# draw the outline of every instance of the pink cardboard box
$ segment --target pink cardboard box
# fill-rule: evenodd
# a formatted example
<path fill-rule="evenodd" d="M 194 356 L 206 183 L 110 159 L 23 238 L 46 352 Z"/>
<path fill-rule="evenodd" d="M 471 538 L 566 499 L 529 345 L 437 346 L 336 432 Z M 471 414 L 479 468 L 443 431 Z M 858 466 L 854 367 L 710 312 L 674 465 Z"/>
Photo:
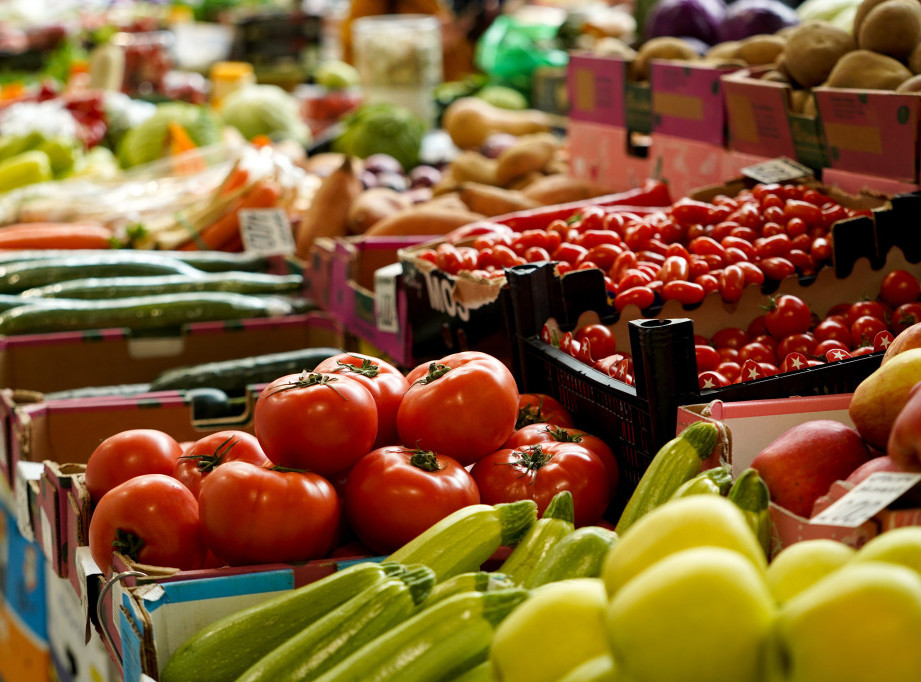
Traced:
<path fill-rule="evenodd" d="M 575 177 L 591 181 L 614 191 L 620 191 L 639 186 L 648 178 L 653 176 L 655 151 L 654 147 L 649 148 L 647 156 L 637 156 L 638 150 L 631 145 L 631 133 L 625 128 L 585 121 L 571 120 L 568 130 L 569 158 L 570 173 Z"/>
<path fill-rule="evenodd" d="M 723 147 L 726 141 L 726 110 L 721 76 L 736 70 L 716 68 L 711 66 L 677 63 L 668 61 L 654 60 L 651 67 L 652 111 L 652 130 L 658 139 L 659 134 L 692 140 L 702 143 Z"/>
<path fill-rule="evenodd" d="M 585 52 L 574 52 L 570 54 L 567 75 L 567 87 L 569 103 L 569 121 L 574 122 L 592 123 L 622 128 L 626 127 L 624 92 L 626 80 L 626 62 L 620 59 L 596 55 Z"/>
<path fill-rule="evenodd" d="M 662 178 L 668 182 L 670 191 L 677 197 L 685 196 L 703 185 L 713 185 L 724 181 L 728 176 L 724 173 L 726 149 L 719 145 L 671 135 L 666 135 L 656 132 L 653 136 L 653 158 Z"/>

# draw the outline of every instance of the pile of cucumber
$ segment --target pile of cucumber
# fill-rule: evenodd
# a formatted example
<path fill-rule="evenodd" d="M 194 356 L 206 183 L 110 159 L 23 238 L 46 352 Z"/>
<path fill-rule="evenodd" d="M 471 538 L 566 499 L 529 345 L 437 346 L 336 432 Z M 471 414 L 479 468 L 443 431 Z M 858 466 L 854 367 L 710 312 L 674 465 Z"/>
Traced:
<path fill-rule="evenodd" d="M 284 316 L 313 309 L 313 304 L 300 295 L 304 281 L 300 274 L 268 274 L 269 260 L 266 256 L 210 251 L 193 252 L 112 250 L 100 251 L 15 251 L 0 255 L 0 332 L 1 336 L 125 327 L 132 331 L 176 329 L 193 322 L 236 320 L 247 318 Z"/>

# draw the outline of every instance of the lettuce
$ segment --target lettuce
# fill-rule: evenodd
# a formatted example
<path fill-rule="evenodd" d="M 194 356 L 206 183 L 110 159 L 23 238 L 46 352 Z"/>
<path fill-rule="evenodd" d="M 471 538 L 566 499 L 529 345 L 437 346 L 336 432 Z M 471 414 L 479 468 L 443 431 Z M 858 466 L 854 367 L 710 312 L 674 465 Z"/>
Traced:
<path fill-rule="evenodd" d="M 167 156 L 170 142 L 169 123 L 175 122 L 182 126 L 193 142 L 199 147 L 215 144 L 221 141 L 223 126 L 218 116 L 207 107 L 179 101 L 157 104 L 156 111 L 137 126 L 127 131 L 118 144 L 117 154 L 119 162 L 123 168 L 127 168 L 161 159 Z"/>
<path fill-rule="evenodd" d="M 406 170 L 410 169 L 418 165 L 422 141 L 425 131 L 425 123 L 408 109 L 384 103 L 363 105 L 346 117 L 343 123 L 343 131 L 333 142 L 333 150 L 361 158 L 365 158 L 378 153 L 387 154 L 397 159 Z"/>
<path fill-rule="evenodd" d="M 252 84 L 230 93 L 224 98 L 221 110 L 223 122 L 236 128 L 248 140 L 263 135 L 273 138 L 292 139 L 303 144 L 309 143 L 310 135 L 309 129 L 301 117 L 300 103 L 293 96 L 279 86 L 268 84 Z"/>

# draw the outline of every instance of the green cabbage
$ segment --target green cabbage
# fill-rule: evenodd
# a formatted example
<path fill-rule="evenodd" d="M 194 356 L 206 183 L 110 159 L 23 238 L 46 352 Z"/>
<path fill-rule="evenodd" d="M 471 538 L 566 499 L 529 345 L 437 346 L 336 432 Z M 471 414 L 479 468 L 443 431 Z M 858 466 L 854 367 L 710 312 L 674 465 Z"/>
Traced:
<path fill-rule="evenodd" d="M 301 117 L 300 102 L 281 87 L 270 84 L 252 84 L 232 92 L 225 97 L 221 109 L 221 116 L 225 123 L 234 127 L 248 140 L 261 135 L 277 138 L 292 139 L 305 145 L 310 139 L 310 130 Z"/>
<path fill-rule="evenodd" d="M 170 121 L 174 121 L 183 127 L 193 142 L 198 146 L 205 146 L 221 142 L 223 127 L 217 115 L 207 107 L 179 101 L 157 104 L 157 109 L 150 117 L 125 133 L 118 145 L 117 156 L 122 167 L 126 168 L 155 161 L 165 157 L 168 153 L 170 140 L 168 126 Z"/>
<path fill-rule="evenodd" d="M 333 150 L 361 158 L 366 158 L 374 154 L 387 154 L 395 158 L 408 170 L 418 165 L 422 141 L 425 131 L 425 123 L 408 109 L 384 103 L 363 105 L 343 120 L 343 131 L 333 142 Z"/>

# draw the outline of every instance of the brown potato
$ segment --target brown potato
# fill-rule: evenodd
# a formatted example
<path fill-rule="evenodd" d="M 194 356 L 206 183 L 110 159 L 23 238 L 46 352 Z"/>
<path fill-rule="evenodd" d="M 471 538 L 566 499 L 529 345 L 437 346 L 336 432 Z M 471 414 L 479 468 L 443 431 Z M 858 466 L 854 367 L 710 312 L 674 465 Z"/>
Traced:
<path fill-rule="evenodd" d="M 857 45 L 853 37 L 845 31 L 827 22 L 816 21 L 803 23 L 789 34 L 783 56 L 784 67 L 793 80 L 805 88 L 817 86 L 825 81 L 840 58 L 847 53 L 857 49 Z"/>
<path fill-rule="evenodd" d="M 735 56 L 752 66 L 770 65 L 775 63 L 778 57 L 784 52 L 787 40 L 775 35 L 764 35 L 760 34 L 746 38 L 740 42 Z"/>
<path fill-rule="evenodd" d="M 620 57 L 631 61 L 636 55 L 636 51 L 626 42 L 618 38 L 607 36 L 599 39 L 592 45 L 591 50 L 594 54 Z"/>
<path fill-rule="evenodd" d="M 877 6 L 889 0 L 863 0 L 857 7 L 851 33 L 856 38 L 859 34 L 860 29 L 865 18 L 869 12 Z"/>
<path fill-rule="evenodd" d="M 651 60 L 655 59 L 696 61 L 701 58 L 691 45 L 686 41 L 680 38 L 664 36 L 651 39 L 643 43 L 631 65 L 630 72 L 631 79 L 637 81 L 648 80 Z"/>
<path fill-rule="evenodd" d="M 791 92 L 791 110 L 796 113 L 803 113 L 804 107 L 807 99 L 811 98 L 811 91 L 804 89 L 798 89 Z"/>
<path fill-rule="evenodd" d="M 890 57 L 867 50 L 858 49 L 844 55 L 833 68 L 825 85 L 829 87 L 842 88 L 851 88 L 869 90 L 894 90 L 912 75 L 908 68 L 898 61 Z"/>
<path fill-rule="evenodd" d="M 921 74 L 921 43 L 919 43 L 913 50 L 909 56 L 908 61 L 908 66 L 911 71 L 916 74 Z"/>
<path fill-rule="evenodd" d="M 742 41 L 725 41 L 714 45 L 704 54 L 705 59 L 711 60 L 716 59 L 716 60 L 733 59 L 737 58 L 737 51 Z"/>
<path fill-rule="evenodd" d="M 857 34 L 857 44 L 862 49 L 871 50 L 903 61 L 908 59 L 912 51 L 921 41 L 921 4 L 916 0 L 888 0 L 868 11 Z"/>
<path fill-rule="evenodd" d="M 921 94 L 921 74 L 916 74 L 902 83 L 896 90 L 896 92 L 903 93 L 914 93 Z"/>

